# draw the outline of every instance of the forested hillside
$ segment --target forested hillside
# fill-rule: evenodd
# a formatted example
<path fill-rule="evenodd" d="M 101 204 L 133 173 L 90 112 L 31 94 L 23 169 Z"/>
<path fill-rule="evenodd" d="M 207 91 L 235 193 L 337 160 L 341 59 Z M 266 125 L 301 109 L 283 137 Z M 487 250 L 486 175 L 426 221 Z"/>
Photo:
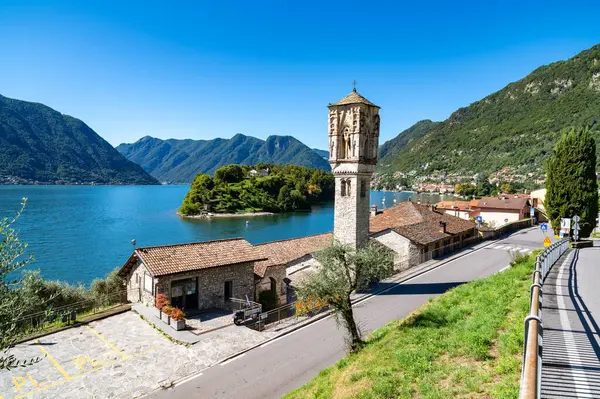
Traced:
<path fill-rule="evenodd" d="M 179 140 L 173 139 L 165 140 L 149 137 L 145 137 L 132 144 L 121 144 L 116 148 L 130 160 L 139 164 L 148 172 L 161 181 L 181 183 L 190 183 L 196 174 L 201 173 L 213 174 L 219 167 L 231 164 L 255 165 L 259 163 L 290 164 L 315 168 L 330 171 L 329 163 L 318 154 L 296 139 L 290 136 L 270 136 L 265 140 L 238 134 L 230 139 L 219 138 L 211 140 Z"/>
<path fill-rule="evenodd" d="M 441 124 L 441 122 L 434 122 L 430 120 L 422 120 L 402 132 L 394 138 L 385 142 L 379 149 L 379 156 L 384 162 L 387 155 L 393 156 L 404 147 L 413 141 L 421 138 L 437 126 Z"/>
<path fill-rule="evenodd" d="M 600 44 L 568 60 L 557 62 L 538 68 L 526 77 L 466 107 L 458 109 L 445 121 L 433 127 L 422 137 L 406 141 L 391 151 L 384 151 L 379 166 L 379 172 L 399 171 L 416 175 L 430 175 L 436 172 L 473 174 L 478 172 L 486 174 L 499 171 L 506 167 L 512 167 L 516 173 L 524 174 L 529 172 L 543 174 L 543 164 L 563 128 L 585 125 L 593 125 L 593 134 L 597 140 L 600 136 L 600 126 L 594 125 L 600 118 Z M 394 140 L 401 141 L 402 134 Z"/>
<path fill-rule="evenodd" d="M 156 184 L 159 183 L 139 166 L 124 157 L 81 120 L 60 113 L 42 104 L 11 99 L 0 95 L 0 184 L 55 183 L 71 184 L 76 183 L 119 184 Z"/>

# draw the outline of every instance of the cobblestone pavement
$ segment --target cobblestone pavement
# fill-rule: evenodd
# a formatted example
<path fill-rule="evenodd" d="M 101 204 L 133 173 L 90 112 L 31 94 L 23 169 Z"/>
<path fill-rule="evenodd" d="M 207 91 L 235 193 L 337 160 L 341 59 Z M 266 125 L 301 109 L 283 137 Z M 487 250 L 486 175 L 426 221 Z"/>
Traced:
<path fill-rule="evenodd" d="M 242 327 L 232 326 L 205 335 L 201 341 L 189 347 L 173 343 L 133 312 L 128 312 L 71 329 L 19 345 L 10 351 L 20 358 L 41 357 L 41 361 L 29 367 L 0 372 L 0 399 L 35 398 L 125 398 L 138 397 L 195 373 L 240 351 L 260 343 L 271 336 Z"/>

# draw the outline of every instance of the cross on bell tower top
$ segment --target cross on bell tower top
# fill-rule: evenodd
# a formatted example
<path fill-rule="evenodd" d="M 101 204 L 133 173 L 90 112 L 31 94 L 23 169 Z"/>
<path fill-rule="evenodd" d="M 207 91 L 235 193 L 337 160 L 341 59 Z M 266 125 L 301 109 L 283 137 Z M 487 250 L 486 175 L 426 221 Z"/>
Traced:
<path fill-rule="evenodd" d="M 353 92 L 357 93 L 356 92 L 356 87 L 357 81 L 355 80 L 353 80 Z"/>

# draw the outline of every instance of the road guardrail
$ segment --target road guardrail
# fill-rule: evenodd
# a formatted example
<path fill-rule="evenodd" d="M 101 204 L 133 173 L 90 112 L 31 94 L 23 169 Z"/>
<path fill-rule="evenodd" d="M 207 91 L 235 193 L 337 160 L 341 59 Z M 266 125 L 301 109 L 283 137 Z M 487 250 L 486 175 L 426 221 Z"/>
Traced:
<path fill-rule="evenodd" d="M 541 390 L 542 348 L 542 341 L 543 329 L 541 317 L 542 303 L 542 289 L 544 280 L 553 266 L 569 247 L 569 239 L 565 238 L 552 244 L 548 247 L 536 258 L 535 269 L 533 275 L 533 282 L 530 288 L 530 310 L 529 314 L 525 319 L 524 346 L 522 374 L 519 399 L 539 399 Z"/>

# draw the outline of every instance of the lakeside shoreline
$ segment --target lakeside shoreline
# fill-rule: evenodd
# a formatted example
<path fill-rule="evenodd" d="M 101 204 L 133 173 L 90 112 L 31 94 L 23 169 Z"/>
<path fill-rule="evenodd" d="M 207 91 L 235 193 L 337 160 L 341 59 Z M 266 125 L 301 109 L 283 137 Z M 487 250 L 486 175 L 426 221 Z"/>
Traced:
<path fill-rule="evenodd" d="M 276 213 L 268 212 L 260 212 L 238 213 L 212 213 L 197 215 L 185 215 L 178 212 L 176 214 L 182 218 L 189 219 L 217 219 L 240 218 L 249 217 L 270 216 L 274 216 Z"/>

